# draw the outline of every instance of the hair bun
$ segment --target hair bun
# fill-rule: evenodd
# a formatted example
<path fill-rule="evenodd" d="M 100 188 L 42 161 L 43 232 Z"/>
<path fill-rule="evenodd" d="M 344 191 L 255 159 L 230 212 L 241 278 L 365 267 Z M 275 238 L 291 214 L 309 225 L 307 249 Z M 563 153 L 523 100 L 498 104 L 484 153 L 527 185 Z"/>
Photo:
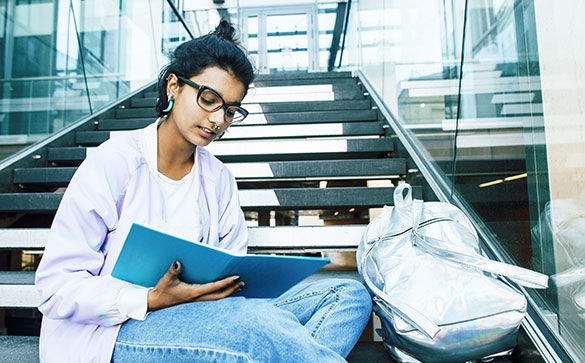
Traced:
<path fill-rule="evenodd" d="M 219 24 L 216 28 L 212 33 L 213 34 L 220 38 L 227 40 L 231 42 L 235 42 L 236 32 L 236 30 L 230 22 L 226 20 L 221 20 Z"/>

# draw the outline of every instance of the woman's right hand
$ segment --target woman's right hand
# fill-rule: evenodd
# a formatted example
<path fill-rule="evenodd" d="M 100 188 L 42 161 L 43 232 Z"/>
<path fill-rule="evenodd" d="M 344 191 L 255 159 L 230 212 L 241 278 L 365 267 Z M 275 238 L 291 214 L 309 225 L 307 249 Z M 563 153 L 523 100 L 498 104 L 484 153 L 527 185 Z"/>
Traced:
<path fill-rule="evenodd" d="M 182 282 L 178 277 L 181 270 L 181 264 L 177 260 L 158 282 L 157 285 L 148 292 L 148 311 L 153 311 L 188 302 L 201 301 L 218 300 L 229 296 L 244 286 L 244 282 L 238 280 L 239 276 L 231 276 L 221 280 L 205 284 L 190 284 Z"/>

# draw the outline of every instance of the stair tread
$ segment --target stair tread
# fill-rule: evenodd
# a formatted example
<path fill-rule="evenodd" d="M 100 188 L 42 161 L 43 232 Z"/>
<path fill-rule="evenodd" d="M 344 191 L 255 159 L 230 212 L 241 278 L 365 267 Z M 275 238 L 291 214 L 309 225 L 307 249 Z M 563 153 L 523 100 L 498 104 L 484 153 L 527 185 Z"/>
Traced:
<path fill-rule="evenodd" d="M 0 285 L 33 285 L 34 281 L 35 271 L 0 271 Z"/>
<path fill-rule="evenodd" d="M 0 285 L 34 285 L 35 279 L 35 271 L 0 271 Z M 321 271 L 315 273 L 304 280 L 306 282 L 319 280 L 325 277 L 330 278 L 345 278 L 349 279 L 360 280 L 359 274 L 355 271 Z"/>
<path fill-rule="evenodd" d="M 4 363 L 16 363 L 27 362 L 34 363 L 39 362 L 39 336 L 0 336 L 0 354 Z M 347 358 L 347 362 L 354 363 L 366 362 L 370 363 L 387 362 L 392 362 L 385 351 L 381 342 L 358 342 L 352 350 Z"/>
<path fill-rule="evenodd" d="M 306 209 L 319 209 L 341 207 L 379 207 L 385 205 L 393 205 L 393 187 L 368 188 L 364 187 L 345 187 L 341 188 L 287 188 L 265 189 L 250 189 L 238 190 L 242 209 L 289 209 L 293 208 Z M 55 212 L 63 196 L 63 193 L 2 193 L 0 197 L 0 212 L 38 212 L 42 213 Z M 414 198 L 422 198 L 422 189 L 417 186 L 413 186 Z"/>
<path fill-rule="evenodd" d="M 40 300 L 38 292 L 34 285 L 35 271 L 18 272 L 10 271 L 0 272 L 0 308 L 34 308 L 38 306 Z M 361 281 L 357 271 L 335 271 L 321 270 L 311 275 L 301 282 L 309 282 L 316 281 L 327 278 L 343 278 Z"/>
<path fill-rule="evenodd" d="M 343 100 L 300 102 L 279 102 L 261 103 L 249 104 L 244 107 L 252 114 L 257 113 L 292 112 L 300 114 L 310 111 L 324 111 L 347 110 L 370 109 L 371 105 L 371 101 L 367 99 L 361 100 Z M 155 108 L 157 97 L 137 98 L 130 101 L 132 108 L 141 108 L 150 107 Z M 156 115 L 156 111 L 152 113 Z"/>
<path fill-rule="evenodd" d="M 348 71 L 344 71 L 340 72 L 294 72 L 278 74 L 263 74 L 255 76 L 255 80 L 268 80 L 291 79 L 306 79 L 329 78 L 348 78 L 352 77 L 352 72 Z"/>
<path fill-rule="evenodd" d="M 339 248 L 356 247 L 367 225 L 335 225 L 333 226 L 308 226 L 248 227 L 249 235 L 249 247 L 254 249 L 306 247 L 315 248 Z M 49 228 L 21 229 L 9 229 L 0 229 L 0 249 L 41 249 L 45 247 L 49 232 Z"/>
<path fill-rule="evenodd" d="M 237 127 L 229 128 L 222 138 L 222 141 L 227 140 L 277 139 L 290 138 L 324 137 L 345 136 L 380 136 L 384 135 L 384 131 L 382 123 L 378 122 L 356 122 L 354 123 L 332 123 L 327 125 L 317 124 L 316 123 L 303 125 L 269 125 Z M 126 132 L 125 131 L 77 131 L 75 134 L 75 140 L 77 145 L 97 145 L 107 140 L 114 134 Z"/>
<path fill-rule="evenodd" d="M 298 112 L 266 113 L 264 114 L 250 114 L 242 125 L 234 125 L 230 129 L 244 128 L 257 125 L 287 125 L 303 124 L 356 122 L 365 121 L 375 121 L 379 118 L 375 110 L 362 109 L 364 110 L 320 111 Z M 154 122 L 157 114 L 153 111 L 151 117 L 124 118 L 99 120 L 97 125 L 99 131 L 135 129 L 145 127 Z"/>
<path fill-rule="evenodd" d="M 237 161 L 263 161 L 276 160 L 290 156 L 294 158 L 316 158 L 323 159 L 329 156 L 340 158 L 348 153 L 360 154 L 385 153 L 394 151 L 394 140 L 390 138 L 362 138 L 358 139 L 324 139 L 302 140 L 236 141 L 222 141 L 213 143 L 206 147 L 210 152 L 224 162 Z M 87 150 L 93 150 L 93 148 L 81 147 L 61 147 L 57 148 L 48 148 L 48 161 L 60 162 L 58 161 L 69 162 L 82 161 L 87 156 Z"/>
<path fill-rule="evenodd" d="M 225 164 L 237 180 L 242 179 L 250 180 L 256 178 L 260 179 L 283 178 L 321 178 L 326 181 L 328 177 L 359 177 L 402 175 L 406 174 L 406 160 L 399 158 L 386 158 L 382 159 L 327 160 L 290 161 L 259 163 L 229 163 Z M 36 184 L 63 185 L 70 181 L 77 167 L 43 167 L 39 168 L 18 168 L 13 171 L 13 183 L 18 184 Z"/>

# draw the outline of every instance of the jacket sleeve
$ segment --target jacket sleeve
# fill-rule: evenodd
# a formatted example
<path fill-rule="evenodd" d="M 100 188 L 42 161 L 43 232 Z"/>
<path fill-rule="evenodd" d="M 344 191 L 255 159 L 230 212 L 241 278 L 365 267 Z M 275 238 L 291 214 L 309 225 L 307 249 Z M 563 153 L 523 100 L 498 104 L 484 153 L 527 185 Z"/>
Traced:
<path fill-rule="evenodd" d="M 248 239 L 248 232 L 244 215 L 240 205 L 238 189 L 235 179 L 228 169 L 224 167 L 224 171 L 221 175 L 221 182 L 219 184 L 222 189 L 219 194 L 220 206 L 219 227 L 218 225 L 220 247 L 241 254 L 247 253 Z"/>
<path fill-rule="evenodd" d="M 72 179 L 64 195 L 53 222 L 44 254 L 36 274 L 35 284 L 40 295 L 39 310 L 46 316 L 52 319 L 61 319 L 77 323 L 85 323 L 109 326 L 120 324 L 128 319 L 128 315 L 120 313 L 118 306 L 118 296 L 123 288 L 132 285 L 108 276 L 99 276 L 105 261 L 108 247 L 104 243 L 108 233 L 115 233 L 119 217 L 116 201 L 123 192 L 126 182 L 124 175 L 128 169 L 127 161 L 122 157 L 113 153 L 99 153 L 95 150 L 93 159 L 89 156 L 82 164 Z"/>

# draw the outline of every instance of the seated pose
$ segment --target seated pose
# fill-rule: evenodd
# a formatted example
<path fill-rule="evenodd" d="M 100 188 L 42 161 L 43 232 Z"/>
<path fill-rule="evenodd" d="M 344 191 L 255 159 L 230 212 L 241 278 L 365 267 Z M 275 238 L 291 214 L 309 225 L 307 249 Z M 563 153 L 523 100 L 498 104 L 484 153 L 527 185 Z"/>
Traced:
<path fill-rule="evenodd" d="M 115 136 L 90 153 L 72 178 L 54 219 L 45 252 L 36 275 L 36 283 L 41 299 L 39 309 L 43 314 L 40 342 L 41 362 L 304 362 L 342 362 L 361 335 L 371 313 L 371 298 L 361 283 L 351 280 L 325 280 L 297 285 L 275 299 L 248 299 L 229 295 L 246 286 L 234 276 L 206 284 L 188 284 L 179 280 L 180 260 L 173 263 L 154 288 L 148 289 L 113 278 L 111 273 L 131 225 L 135 222 L 164 228 L 189 239 L 238 253 L 246 253 L 248 236 L 244 216 L 240 207 L 235 179 L 224 165 L 204 148 L 224 133 L 231 123 L 242 121 L 249 113 L 240 105 L 254 76 L 253 68 L 245 53 L 234 41 L 234 28 L 224 20 L 214 32 L 177 46 L 170 63 L 161 72 L 158 83 L 159 97 L 157 108 L 161 117 L 146 128 Z"/>

